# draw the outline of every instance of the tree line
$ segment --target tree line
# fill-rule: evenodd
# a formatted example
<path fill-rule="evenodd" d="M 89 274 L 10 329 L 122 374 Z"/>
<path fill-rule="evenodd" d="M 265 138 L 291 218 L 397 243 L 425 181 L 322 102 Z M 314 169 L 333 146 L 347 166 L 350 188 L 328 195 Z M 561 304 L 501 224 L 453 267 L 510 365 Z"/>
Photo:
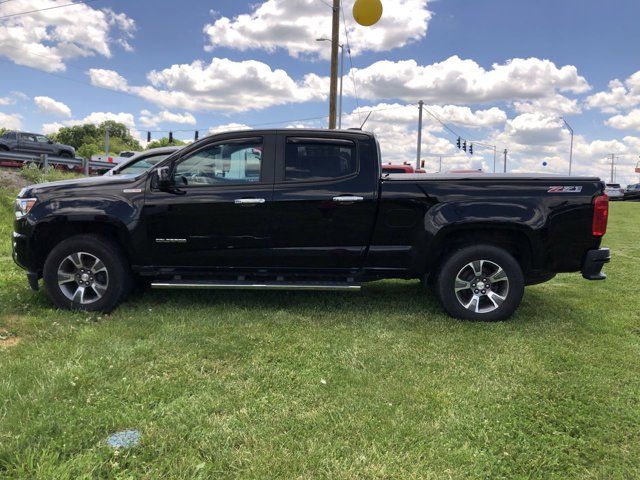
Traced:
<path fill-rule="evenodd" d="M 105 153 L 105 136 L 107 128 L 109 129 L 109 154 L 117 155 L 123 151 L 140 151 L 144 150 L 137 139 L 132 136 L 129 130 L 124 124 L 111 120 L 107 120 L 98 125 L 90 124 L 75 125 L 61 128 L 55 133 L 48 135 L 51 140 L 74 147 L 78 156 L 90 159 L 92 155 Z M 147 144 L 146 149 L 177 145 L 185 145 L 185 142 L 175 139 L 170 142 L 168 137 L 164 137 Z M 0 127 L 0 137 L 5 132 L 5 128 Z"/>

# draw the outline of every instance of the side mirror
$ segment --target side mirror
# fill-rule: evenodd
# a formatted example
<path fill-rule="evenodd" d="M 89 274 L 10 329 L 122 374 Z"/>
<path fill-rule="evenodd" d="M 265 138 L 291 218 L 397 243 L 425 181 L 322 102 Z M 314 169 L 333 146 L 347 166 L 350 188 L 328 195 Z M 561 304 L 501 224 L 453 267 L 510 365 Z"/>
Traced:
<path fill-rule="evenodd" d="M 54 143 L 50 138 L 48 141 L 48 144 L 53 144 Z"/>
<path fill-rule="evenodd" d="M 170 166 L 164 166 L 156 169 L 157 184 L 158 188 L 164 190 L 172 188 L 172 180 L 170 174 Z"/>

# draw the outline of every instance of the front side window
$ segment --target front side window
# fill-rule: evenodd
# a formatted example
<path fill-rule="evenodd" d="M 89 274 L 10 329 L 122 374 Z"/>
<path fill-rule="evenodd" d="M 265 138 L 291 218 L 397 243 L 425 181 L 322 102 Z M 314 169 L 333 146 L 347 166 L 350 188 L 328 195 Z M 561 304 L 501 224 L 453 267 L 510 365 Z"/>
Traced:
<path fill-rule="evenodd" d="M 37 142 L 42 143 L 48 143 L 49 139 L 46 137 L 42 135 L 38 135 L 36 136 Z"/>
<path fill-rule="evenodd" d="M 5 132 L 2 138 L 6 140 L 15 140 L 16 138 L 16 133 L 14 132 Z"/>
<path fill-rule="evenodd" d="M 174 174 L 174 178 L 177 185 L 189 186 L 206 185 L 217 185 L 229 183 L 256 183 L 260 181 L 260 175 L 263 147 L 262 139 L 252 139 L 245 142 L 231 141 L 227 143 L 218 143 L 205 148 L 188 157 L 177 165 Z"/>
<path fill-rule="evenodd" d="M 324 140 L 315 142 L 311 139 L 302 141 L 288 141 L 286 145 L 285 158 L 285 181 L 321 181 L 334 179 L 351 175 L 357 172 L 357 161 L 355 143 L 339 141 L 333 142 Z"/>

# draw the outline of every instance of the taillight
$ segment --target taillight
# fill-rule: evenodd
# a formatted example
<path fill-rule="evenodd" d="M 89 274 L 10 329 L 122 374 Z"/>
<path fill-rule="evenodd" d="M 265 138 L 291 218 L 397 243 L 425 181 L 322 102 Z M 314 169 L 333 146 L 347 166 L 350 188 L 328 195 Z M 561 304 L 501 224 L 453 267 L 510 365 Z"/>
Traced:
<path fill-rule="evenodd" d="M 603 195 L 596 197 L 594 201 L 594 210 L 592 228 L 592 234 L 595 236 L 602 236 L 606 233 L 609 209 L 609 198 L 605 193 Z"/>

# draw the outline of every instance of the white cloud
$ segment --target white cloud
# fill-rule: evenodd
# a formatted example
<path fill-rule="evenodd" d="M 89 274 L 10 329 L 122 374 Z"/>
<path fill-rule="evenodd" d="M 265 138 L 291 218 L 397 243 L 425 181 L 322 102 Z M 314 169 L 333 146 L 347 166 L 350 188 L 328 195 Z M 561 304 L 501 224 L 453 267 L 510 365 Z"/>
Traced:
<path fill-rule="evenodd" d="M 291 78 L 284 70 L 278 69 L 273 70 L 267 64 L 252 60 L 236 62 L 228 59 L 213 58 L 209 64 L 198 60 L 188 64 L 177 64 L 159 71 L 154 70 L 147 75 L 150 85 L 142 86 L 130 86 L 124 77 L 111 70 L 91 69 L 88 73 L 93 85 L 134 94 L 167 109 L 181 109 L 189 111 L 203 111 L 214 110 L 234 112 L 263 109 L 272 106 L 290 103 L 299 103 L 316 100 L 323 100 L 327 97 L 323 78 L 310 74 L 297 81 Z"/>
<path fill-rule="evenodd" d="M 16 14 L 36 9 L 49 9 L 26 15 L 4 18 L 0 24 L 0 55 L 8 58 L 15 63 L 51 72 L 65 70 L 65 61 L 72 58 L 99 55 L 111 57 L 111 45 L 121 39 L 126 40 L 131 38 L 135 29 L 134 21 L 122 13 L 116 13 L 109 9 L 96 9 L 79 1 L 76 5 L 63 8 L 50 8 L 70 3 L 65 0 L 14 0 L 0 4 L 0 16 Z"/>
<path fill-rule="evenodd" d="M 515 142 L 522 145 L 548 145 L 562 140 L 563 121 L 556 116 L 552 116 L 537 112 L 538 113 L 528 113 L 522 114 L 507 122 L 505 131 L 511 138 Z"/>
<path fill-rule="evenodd" d="M 279 48 L 286 50 L 292 56 L 297 57 L 303 55 L 329 57 L 329 44 L 317 42 L 317 38 L 327 37 L 331 31 L 331 9 L 325 2 L 318 0 L 268 0 L 253 7 L 252 12 L 232 18 L 222 17 L 205 26 L 204 31 L 210 41 L 206 48 L 209 52 L 217 47 L 227 47 L 241 50 L 260 49 L 272 52 Z M 385 51 L 417 41 L 425 37 L 432 14 L 427 8 L 427 0 L 385 0 L 383 17 L 374 27 L 363 27 L 356 24 L 350 14 L 354 0 L 346 0 L 343 5 L 352 54 L 356 55 L 365 51 Z"/>
<path fill-rule="evenodd" d="M 115 71 L 104 69 L 92 69 L 87 72 L 90 78 L 92 85 L 102 88 L 126 92 L 129 88 L 127 80 Z"/>
<path fill-rule="evenodd" d="M 8 96 L 4 97 L 0 97 L 0 105 L 9 105 L 14 103 L 15 101 L 14 99 Z"/>
<path fill-rule="evenodd" d="M 165 110 L 161 111 L 156 114 L 152 114 L 149 110 L 142 110 L 139 119 L 141 126 L 149 128 L 154 127 L 162 123 L 173 123 L 189 125 L 196 125 L 196 118 L 190 113 L 187 112 L 183 113 L 175 113 Z"/>
<path fill-rule="evenodd" d="M 640 71 L 637 71 L 623 82 L 618 79 L 615 79 L 609 82 L 609 91 L 599 92 L 586 98 L 586 105 L 590 108 L 597 108 L 606 113 L 616 113 L 620 111 L 632 108 L 640 103 Z"/>
<path fill-rule="evenodd" d="M 635 109 L 626 114 L 619 114 L 612 117 L 606 120 L 605 124 L 617 129 L 626 130 L 634 129 L 635 130 L 640 130 L 640 109 Z"/>
<path fill-rule="evenodd" d="M 586 79 L 579 75 L 575 66 L 566 65 L 559 68 L 552 61 L 535 58 L 521 59 L 512 59 L 502 64 L 493 64 L 491 70 L 486 70 L 474 61 L 453 56 L 444 61 L 424 66 L 420 65 L 414 60 L 395 61 L 382 60 L 362 69 L 355 69 L 351 72 L 355 77 L 359 96 L 369 99 L 398 99 L 410 102 L 422 99 L 431 103 L 456 103 L 469 104 L 523 100 L 532 100 L 550 97 L 559 92 L 584 93 L 590 89 Z M 345 92 L 350 95 L 354 90 L 349 76 L 346 80 Z"/>
<path fill-rule="evenodd" d="M 245 124 L 235 123 L 230 123 L 228 124 L 220 125 L 209 128 L 208 133 L 210 135 L 226 132 L 232 131 L 245 130 L 250 130 L 253 128 Z"/>
<path fill-rule="evenodd" d="M 34 97 L 34 102 L 38 108 L 41 113 L 64 117 L 70 117 L 72 116 L 70 108 L 65 104 L 61 102 L 55 100 L 49 97 L 43 96 Z"/>
<path fill-rule="evenodd" d="M 551 96 L 550 96 L 528 101 L 518 101 L 514 102 L 514 109 L 519 113 L 523 113 L 546 112 L 550 114 L 552 113 L 560 115 L 580 114 L 582 111 L 577 99 L 572 99 L 560 94 L 556 94 Z"/>
<path fill-rule="evenodd" d="M 21 115 L 17 114 L 7 114 L 0 111 L 0 127 L 13 130 L 20 130 L 22 127 L 22 119 Z"/>

